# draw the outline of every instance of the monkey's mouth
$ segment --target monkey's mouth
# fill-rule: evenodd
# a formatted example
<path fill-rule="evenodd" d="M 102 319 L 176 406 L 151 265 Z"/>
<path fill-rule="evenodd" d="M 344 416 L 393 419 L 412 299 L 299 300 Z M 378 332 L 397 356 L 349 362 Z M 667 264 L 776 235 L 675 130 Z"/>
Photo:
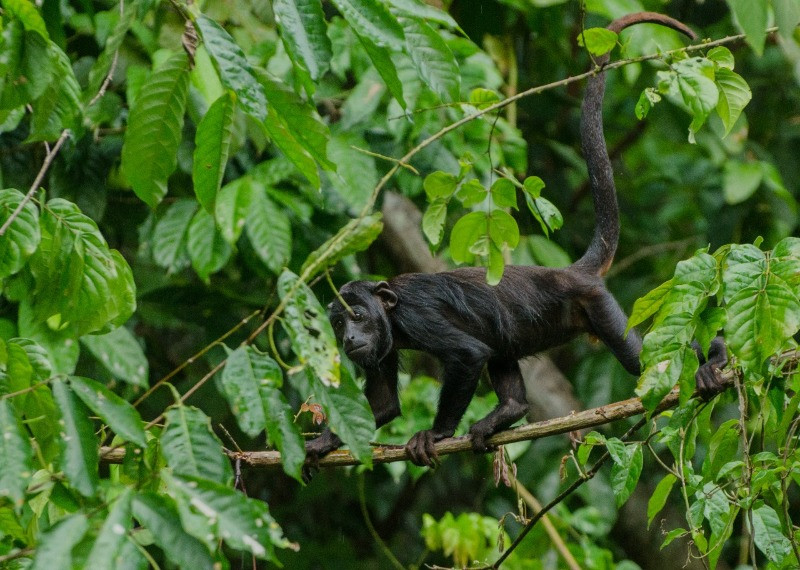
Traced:
<path fill-rule="evenodd" d="M 354 360 L 365 357 L 369 354 L 370 348 L 368 344 L 362 344 L 360 345 L 346 348 L 345 351 L 348 357 Z"/>

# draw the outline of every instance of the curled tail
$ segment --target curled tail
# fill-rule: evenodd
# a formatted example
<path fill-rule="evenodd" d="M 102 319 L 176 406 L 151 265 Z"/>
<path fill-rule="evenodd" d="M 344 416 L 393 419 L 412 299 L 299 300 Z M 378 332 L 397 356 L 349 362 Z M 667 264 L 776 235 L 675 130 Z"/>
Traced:
<path fill-rule="evenodd" d="M 612 168 L 605 141 L 603 126 L 602 109 L 605 87 L 605 78 L 601 72 L 588 79 L 582 106 L 580 127 L 582 151 L 586 160 L 593 199 L 595 216 L 595 227 L 592 239 L 585 253 L 574 265 L 594 274 L 604 275 L 610 267 L 617 247 L 620 229 L 618 206 Z M 624 16 L 612 22 L 607 28 L 617 33 L 630 26 L 641 23 L 656 23 L 678 31 L 693 39 L 696 37 L 693 31 L 680 22 L 662 14 L 650 12 L 641 12 Z M 596 64 L 602 68 L 609 60 L 609 54 L 596 58 Z"/>

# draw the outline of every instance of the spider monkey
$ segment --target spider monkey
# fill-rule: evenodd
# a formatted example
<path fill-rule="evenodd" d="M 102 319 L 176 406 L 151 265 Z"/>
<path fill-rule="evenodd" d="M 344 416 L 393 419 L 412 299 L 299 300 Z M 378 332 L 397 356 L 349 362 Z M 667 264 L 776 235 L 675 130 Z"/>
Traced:
<path fill-rule="evenodd" d="M 584 255 L 569 267 L 508 266 L 498 285 L 488 286 L 484 268 L 462 268 L 436 274 L 406 273 L 382 282 L 355 281 L 345 284 L 339 291 L 348 308 L 339 299 L 328 306 L 331 324 L 348 357 L 366 372 L 365 394 L 379 427 L 401 414 L 398 392 L 398 349 L 420 349 L 438 358 L 443 366 L 442 385 L 437 412 L 431 429 L 418 431 L 405 446 L 412 463 L 433 466 L 438 460 L 434 442 L 452 436 L 472 397 L 485 366 L 500 404 L 469 429 L 475 451 L 487 451 L 486 438 L 522 418 L 528 410 L 519 359 L 566 342 L 584 331 L 601 338 L 629 373 L 640 376 L 641 337 L 633 330 L 625 335 L 627 317 L 601 279 L 611 265 L 618 241 L 619 219 L 613 173 L 604 138 L 602 113 L 605 79 L 599 72 L 588 80 L 582 108 L 580 129 L 582 150 L 586 159 L 596 219 L 593 237 Z M 719 370 L 728 360 L 722 338 L 713 340 L 707 360 L 695 342 L 701 365 L 696 375 L 698 390 L 707 395 L 721 389 Z M 662 14 L 643 12 L 616 19 L 607 28 L 616 32 L 637 23 L 657 23 L 695 38 L 694 33 L 683 24 Z M 328 429 L 306 445 L 310 457 L 317 458 L 342 445 L 338 437 Z M 595 60 L 600 68 L 608 62 L 608 54 Z"/>

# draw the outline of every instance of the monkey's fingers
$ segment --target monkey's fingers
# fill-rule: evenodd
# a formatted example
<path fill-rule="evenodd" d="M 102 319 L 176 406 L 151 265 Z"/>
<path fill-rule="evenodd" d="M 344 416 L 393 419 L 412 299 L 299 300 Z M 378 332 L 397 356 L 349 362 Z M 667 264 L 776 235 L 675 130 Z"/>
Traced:
<path fill-rule="evenodd" d="M 695 376 L 697 390 L 701 397 L 707 400 L 712 398 L 726 389 L 727 387 L 722 378 L 719 370 L 714 363 L 709 362 L 700 366 Z"/>
<path fill-rule="evenodd" d="M 438 454 L 435 447 L 435 438 L 433 433 L 429 430 L 423 430 L 415 434 L 406 445 L 405 449 L 408 454 L 411 461 L 416 465 L 421 466 L 436 467 L 439 461 Z"/>

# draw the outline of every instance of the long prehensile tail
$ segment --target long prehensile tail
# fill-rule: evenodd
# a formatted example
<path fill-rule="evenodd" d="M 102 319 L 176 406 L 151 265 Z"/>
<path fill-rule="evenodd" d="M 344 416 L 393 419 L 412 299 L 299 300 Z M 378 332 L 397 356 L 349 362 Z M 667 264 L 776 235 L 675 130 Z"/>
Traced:
<path fill-rule="evenodd" d="M 618 243 L 620 228 L 618 207 L 613 172 L 604 136 L 602 109 L 605 87 L 605 76 L 600 72 L 588 79 L 582 107 L 580 127 L 581 135 L 581 146 L 587 165 L 595 212 L 595 227 L 592 239 L 585 253 L 575 264 L 588 272 L 603 275 L 607 272 L 611 265 Z M 641 23 L 656 23 L 678 31 L 693 39 L 696 37 L 693 31 L 680 22 L 664 15 L 652 12 L 639 12 L 621 17 L 608 25 L 608 29 L 617 33 L 630 26 Z M 609 54 L 596 58 L 596 64 L 601 68 L 609 61 Z"/>

